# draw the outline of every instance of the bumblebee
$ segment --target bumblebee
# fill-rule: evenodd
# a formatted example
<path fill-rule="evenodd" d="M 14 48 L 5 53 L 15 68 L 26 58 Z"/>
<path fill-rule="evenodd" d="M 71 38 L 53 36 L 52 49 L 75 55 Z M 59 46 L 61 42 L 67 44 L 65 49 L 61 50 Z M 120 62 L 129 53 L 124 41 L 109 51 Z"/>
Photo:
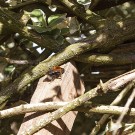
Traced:
<path fill-rule="evenodd" d="M 53 67 L 47 74 L 47 78 L 43 81 L 53 81 L 54 79 L 61 78 L 61 77 L 64 72 L 64 68 L 61 68 L 60 66 L 57 66 Z"/>

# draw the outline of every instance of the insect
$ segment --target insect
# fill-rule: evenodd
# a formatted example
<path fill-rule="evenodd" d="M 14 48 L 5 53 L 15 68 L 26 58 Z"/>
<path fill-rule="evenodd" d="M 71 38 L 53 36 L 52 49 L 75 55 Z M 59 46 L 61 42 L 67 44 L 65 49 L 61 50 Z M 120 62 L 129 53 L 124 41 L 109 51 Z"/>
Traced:
<path fill-rule="evenodd" d="M 60 66 L 56 66 L 52 68 L 47 74 L 48 75 L 46 79 L 43 81 L 52 81 L 57 78 L 61 78 L 61 77 L 64 72 L 64 68 L 61 68 Z"/>

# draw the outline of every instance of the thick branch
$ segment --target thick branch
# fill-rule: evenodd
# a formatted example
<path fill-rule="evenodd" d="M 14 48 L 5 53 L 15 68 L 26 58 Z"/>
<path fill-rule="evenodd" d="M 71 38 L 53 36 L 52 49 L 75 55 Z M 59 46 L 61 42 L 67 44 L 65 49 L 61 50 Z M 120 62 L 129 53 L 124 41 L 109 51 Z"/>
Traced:
<path fill-rule="evenodd" d="M 85 21 L 93 25 L 94 27 L 99 28 L 104 22 L 105 21 L 101 18 L 103 17 L 101 17 L 95 13 L 89 10 L 88 12 L 85 11 L 83 7 L 80 7 L 76 4 L 68 0 L 58 0 L 63 4 L 71 11 L 77 16 L 84 20 Z"/>
<path fill-rule="evenodd" d="M 76 57 L 75 60 L 81 62 L 85 63 L 89 63 L 91 66 L 95 66 L 108 65 L 122 65 L 131 64 L 135 62 L 135 55 L 131 53 L 125 53 L 127 54 L 122 53 L 124 54 L 107 54 L 109 55 L 101 54 L 90 54 L 92 55 L 88 54 L 83 54 Z"/>

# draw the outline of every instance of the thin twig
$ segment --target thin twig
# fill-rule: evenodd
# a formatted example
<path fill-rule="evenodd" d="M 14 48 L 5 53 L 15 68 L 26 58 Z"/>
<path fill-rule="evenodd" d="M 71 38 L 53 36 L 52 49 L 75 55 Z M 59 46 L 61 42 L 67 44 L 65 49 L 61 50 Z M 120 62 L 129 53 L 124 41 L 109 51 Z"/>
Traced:
<path fill-rule="evenodd" d="M 114 130 L 113 135 L 117 135 L 116 134 L 118 130 L 117 126 L 118 128 L 121 123 L 124 117 L 128 112 L 130 109 L 131 108 L 129 108 L 131 104 L 135 97 L 135 89 L 134 87 L 133 91 L 127 101 L 123 110 L 122 111 L 122 112 L 115 125 L 116 125 L 116 130 Z"/>
<path fill-rule="evenodd" d="M 6 62 L 12 64 L 17 64 L 21 65 L 28 64 L 32 64 L 32 61 L 24 60 L 16 60 L 4 57 L 1 57 L 0 55 L 0 61 Z"/>
<path fill-rule="evenodd" d="M 122 100 L 125 96 L 131 89 L 134 85 L 133 81 L 132 83 L 131 81 L 121 92 L 110 105 L 112 106 L 113 105 L 118 105 Z M 96 125 L 92 130 L 90 134 L 91 135 L 96 135 L 107 120 L 108 119 L 110 115 L 108 114 L 104 114 L 100 120 L 96 123 Z"/>

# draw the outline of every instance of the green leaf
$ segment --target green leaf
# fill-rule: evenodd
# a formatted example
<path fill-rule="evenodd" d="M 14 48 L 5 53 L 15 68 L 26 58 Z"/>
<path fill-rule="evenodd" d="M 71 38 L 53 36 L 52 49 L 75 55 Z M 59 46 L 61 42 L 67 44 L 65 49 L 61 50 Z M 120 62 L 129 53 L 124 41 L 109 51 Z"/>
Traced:
<path fill-rule="evenodd" d="M 91 0 L 77 0 L 78 3 L 82 5 L 87 5 L 91 4 Z"/>
<path fill-rule="evenodd" d="M 55 38 L 54 39 L 58 38 L 59 35 L 60 37 L 61 31 L 60 29 L 55 29 L 51 31 L 51 35 Z"/>
<path fill-rule="evenodd" d="M 48 19 L 48 21 L 49 27 L 53 27 L 59 24 L 66 19 L 66 15 L 68 14 L 59 14 L 55 15 L 51 15 Z"/>
<path fill-rule="evenodd" d="M 39 33 L 43 33 L 49 31 L 53 30 L 52 29 L 47 27 L 48 28 L 44 27 L 36 26 L 28 24 L 28 26 L 35 30 L 35 31 Z"/>
<path fill-rule="evenodd" d="M 6 73 L 4 74 L 9 74 L 13 72 L 15 69 L 16 68 L 12 65 L 10 65 L 6 67 L 4 71 Z"/>
<path fill-rule="evenodd" d="M 30 18 L 34 26 L 47 27 L 46 18 L 46 16 L 44 12 L 40 9 L 36 9 L 31 12 L 26 12 L 28 11 L 23 12 L 31 17 Z"/>
<path fill-rule="evenodd" d="M 69 34 L 69 28 L 65 28 L 61 29 L 61 35 L 64 35 Z"/>

